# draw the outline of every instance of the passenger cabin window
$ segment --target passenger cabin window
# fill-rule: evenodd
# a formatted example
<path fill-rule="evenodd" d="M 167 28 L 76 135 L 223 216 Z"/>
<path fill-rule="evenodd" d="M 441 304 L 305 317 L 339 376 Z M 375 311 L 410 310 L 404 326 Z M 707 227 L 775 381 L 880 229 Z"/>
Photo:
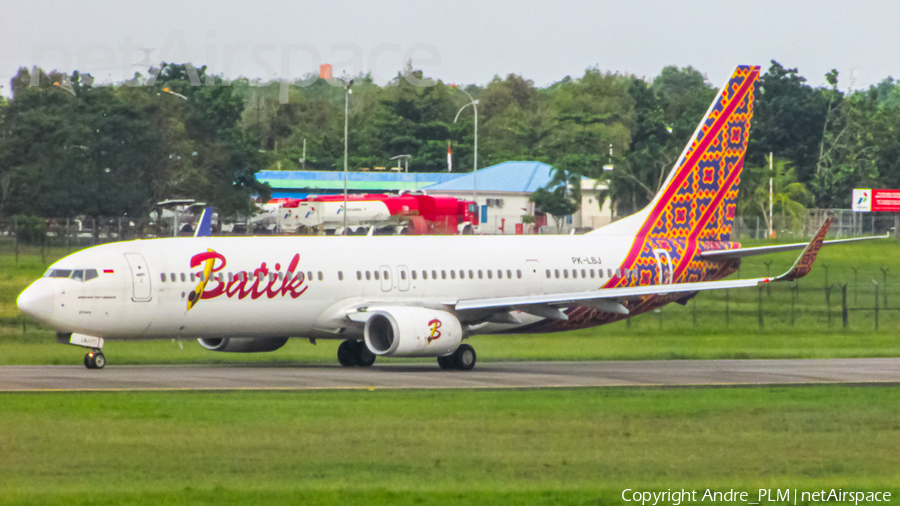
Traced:
<path fill-rule="evenodd" d="M 460 279 L 464 279 L 465 277 L 465 271 L 463 270 L 459 270 L 459 275 Z"/>
<path fill-rule="evenodd" d="M 456 271 L 451 269 L 450 274 L 451 279 L 456 279 Z"/>
<path fill-rule="evenodd" d="M 366 280 L 370 280 L 371 278 L 371 272 L 367 270 L 365 274 Z"/>
<path fill-rule="evenodd" d="M 473 270 L 469 270 L 468 273 L 469 280 L 470 279 L 474 279 L 473 272 Z"/>
<path fill-rule="evenodd" d="M 560 274 L 558 269 L 556 269 L 554 270 L 555 278 L 559 279 L 560 278 Z"/>
<path fill-rule="evenodd" d="M 323 281 L 324 278 L 322 270 L 317 272 L 318 279 L 319 281 Z"/>
<path fill-rule="evenodd" d="M 383 279 L 385 280 L 389 280 L 390 278 L 390 273 L 388 270 L 384 270 L 383 273 Z"/>
<path fill-rule="evenodd" d="M 507 278 L 510 279 L 512 278 L 512 275 L 511 270 L 508 269 L 506 272 L 507 274 Z"/>
<path fill-rule="evenodd" d="M 503 271 L 498 269 L 497 272 L 497 277 L 498 279 L 502 279 L 503 277 Z"/>
<path fill-rule="evenodd" d="M 418 279 L 417 278 L 417 271 L 413 270 L 410 271 L 411 275 L 411 278 L 414 280 Z"/>
<path fill-rule="evenodd" d="M 586 275 L 586 271 L 587 270 L 583 269 L 581 271 L 581 276 L 582 278 L 586 278 L 587 277 Z"/>
<path fill-rule="evenodd" d="M 578 274 L 578 273 L 577 269 L 572 269 L 572 275 L 573 279 L 576 279 Z"/>
<path fill-rule="evenodd" d="M 375 280 L 379 280 L 380 279 L 380 275 L 379 271 L 375 271 L 374 274 L 374 278 Z"/>
<path fill-rule="evenodd" d="M 568 274 L 568 269 L 563 269 L 563 277 L 567 279 L 568 279 L 569 275 Z"/>
<path fill-rule="evenodd" d="M 362 275 L 361 271 L 357 271 L 357 279 L 360 280 L 362 279 Z"/>
<path fill-rule="evenodd" d="M 342 281 L 343 279 L 343 275 L 342 271 L 338 271 L 338 273 L 337 273 L 339 281 Z"/>
<path fill-rule="evenodd" d="M 491 270 L 487 270 L 487 277 L 488 279 L 492 279 L 493 271 Z"/>
<path fill-rule="evenodd" d="M 190 281 L 193 282 L 195 281 L 196 277 L 194 273 L 190 273 L 189 278 L 190 276 Z"/>
<path fill-rule="evenodd" d="M 447 271 L 443 270 L 441 272 L 441 279 L 446 280 L 446 272 Z"/>
<path fill-rule="evenodd" d="M 479 279 L 483 279 L 483 272 L 482 270 L 478 270 L 478 277 Z"/>
<path fill-rule="evenodd" d="M 433 270 L 431 271 L 432 279 L 436 280 L 437 278 L 437 271 L 435 270 Z"/>
<path fill-rule="evenodd" d="M 595 273 L 594 269 L 590 269 L 589 271 L 591 279 L 595 277 Z"/>
<path fill-rule="evenodd" d="M 520 269 L 516 271 L 517 273 L 517 278 L 520 279 L 522 278 L 522 272 Z"/>
<path fill-rule="evenodd" d="M 313 275 L 312 271 L 308 271 L 307 274 L 307 279 L 310 281 L 314 280 L 313 279 Z"/>
<path fill-rule="evenodd" d="M 171 273 L 170 276 L 170 281 L 172 282 L 176 282 L 176 275 L 175 273 Z"/>
<path fill-rule="evenodd" d="M 182 283 L 186 281 L 186 277 L 185 273 L 181 273 L 180 275 Z"/>
<path fill-rule="evenodd" d="M 422 273 L 422 278 L 423 280 L 427 280 L 428 278 L 428 272 L 427 270 L 423 270 Z"/>
<path fill-rule="evenodd" d="M 166 281 L 166 277 L 165 273 L 161 273 L 161 281 L 164 282 Z"/>
<path fill-rule="evenodd" d="M 551 276 L 551 272 L 548 268 L 546 271 L 546 276 L 549 280 Z"/>
<path fill-rule="evenodd" d="M 400 273 L 401 280 L 405 280 L 407 279 L 406 272 L 401 270 Z"/>

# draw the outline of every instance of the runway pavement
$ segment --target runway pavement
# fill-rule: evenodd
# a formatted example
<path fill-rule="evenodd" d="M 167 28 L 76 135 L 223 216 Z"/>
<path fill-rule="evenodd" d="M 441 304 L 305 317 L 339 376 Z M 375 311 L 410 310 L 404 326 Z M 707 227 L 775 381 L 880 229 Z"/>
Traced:
<path fill-rule="evenodd" d="M 420 388 L 521 388 L 544 387 L 596 387 L 670 385 L 744 385 L 838 383 L 900 383 L 900 358 L 872 358 L 866 359 L 783 360 L 697 360 L 574 362 L 535 362 L 479 363 L 473 371 L 441 371 L 436 364 L 376 365 L 371 368 L 344 368 L 337 366 L 215 366 L 196 365 L 182 366 L 109 366 L 102 370 L 88 370 L 80 366 L 0 366 L 0 392 L 33 391 L 206 390 L 401 389 Z"/>

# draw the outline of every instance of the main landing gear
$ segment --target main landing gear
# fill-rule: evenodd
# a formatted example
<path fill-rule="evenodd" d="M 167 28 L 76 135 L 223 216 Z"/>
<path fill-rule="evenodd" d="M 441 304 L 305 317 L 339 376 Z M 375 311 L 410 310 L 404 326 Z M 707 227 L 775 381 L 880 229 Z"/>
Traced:
<path fill-rule="evenodd" d="M 101 369 L 105 367 L 106 363 L 105 355 L 99 350 L 93 350 L 84 356 L 84 364 L 86 368 L 91 369 Z"/>
<path fill-rule="evenodd" d="M 354 366 L 369 367 L 374 364 L 376 357 L 368 348 L 364 342 L 355 340 L 346 340 L 339 346 L 337 354 L 339 363 L 343 366 L 348 367 Z"/>
<path fill-rule="evenodd" d="M 474 368 L 476 361 L 476 354 L 474 348 L 466 344 L 461 344 L 453 354 L 437 358 L 438 364 L 442 370 L 447 370 L 454 369 L 466 371 Z"/>

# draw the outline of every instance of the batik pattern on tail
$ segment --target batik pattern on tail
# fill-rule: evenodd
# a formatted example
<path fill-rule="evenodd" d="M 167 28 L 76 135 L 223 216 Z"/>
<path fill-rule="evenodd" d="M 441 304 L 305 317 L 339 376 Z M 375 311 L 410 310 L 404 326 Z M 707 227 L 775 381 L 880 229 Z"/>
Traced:
<path fill-rule="evenodd" d="M 739 66 L 735 71 L 700 124 L 693 139 L 680 158 L 661 193 L 651 204 L 649 215 L 639 230 L 622 266 L 629 272 L 637 271 L 637 276 L 614 277 L 605 284 L 604 288 L 644 285 L 650 283 L 675 283 L 708 279 L 702 261 L 696 258 L 700 242 L 728 242 L 734 218 L 741 170 L 749 138 L 755 84 L 759 74 L 759 66 Z M 660 241 L 666 252 L 664 261 L 671 265 L 671 271 L 665 279 L 660 279 Z"/>
<path fill-rule="evenodd" d="M 739 66 L 718 95 L 676 165 L 660 195 L 651 203 L 649 213 L 637 233 L 619 272 L 624 273 L 611 277 L 602 287 L 607 288 L 720 280 L 738 270 L 739 261 L 703 261 L 698 254 L 703 250 L 736 248 L 740 245 L 729 241 L 735 214 L 740 175 L 749 138 L 755 86 L 760 70 L 759 66 Z M 693 294 L 678 293 L 666 295 L 648 295 L 620 301 L 631 313 L 627 316 L 599 311 L 590 307 L 576 305 L 565 310 L 569 320 L 545 320 L 514 330 L 514 332 L 555 332 L 602 325 L 643 313 L 676 301 L 687 301 Z"/>

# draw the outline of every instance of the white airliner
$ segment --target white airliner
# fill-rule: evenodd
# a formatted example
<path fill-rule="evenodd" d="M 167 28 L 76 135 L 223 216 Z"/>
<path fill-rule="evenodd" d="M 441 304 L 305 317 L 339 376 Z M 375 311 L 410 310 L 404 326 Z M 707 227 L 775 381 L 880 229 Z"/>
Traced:
<path fill-rule="evenodd" d="M 100 350 L 105 340 L 196 339 L 210 351 L 257 352 L 278 350 L 290 338 L 344 340 L 337 352 L 341 365 L 371 366 L 377 356 L 436 357 L 440 368 L 470 370 L 477 360 L 474 349 L 461 341 L 477 334 L 553 332 L 601 325 L 637 315 L 672 302 L 686 302 L 699 291 L 754 286 L 765 282 L 797 279 L 808 272 L 830 223 L 828 219 L 811 243 L 744 249 L 730 237 L 759 67 L 740 66 L 719 93 L 654 201 L 639 213 L 583 236 L 206 237 L 140 240 L 95 246 L 61 259 L 18 297 L 18 307 L 30 316 L 57 329 L 57 341 L 92 349 L 84 358 L 87 368 L 102 368 L 107 361 Z M 777 278 L 721 280 L 736 271 L 742 256 L 806 248 L 792 270 Z"/>

